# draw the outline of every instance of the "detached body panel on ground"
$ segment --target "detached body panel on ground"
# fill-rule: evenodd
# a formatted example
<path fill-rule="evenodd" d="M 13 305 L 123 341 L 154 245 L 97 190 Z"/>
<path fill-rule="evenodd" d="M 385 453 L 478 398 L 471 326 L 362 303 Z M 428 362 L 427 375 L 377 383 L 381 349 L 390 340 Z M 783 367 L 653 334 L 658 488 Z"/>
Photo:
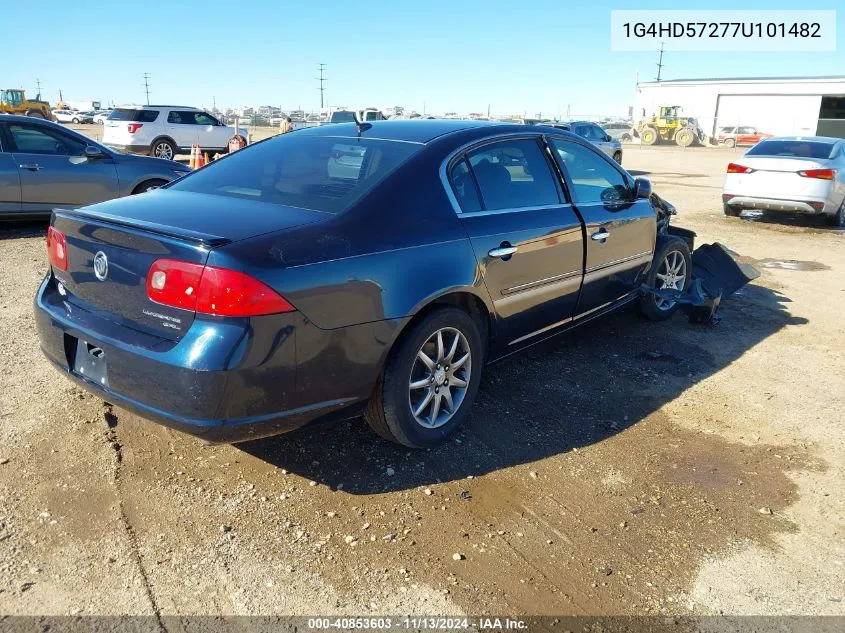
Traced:
<path fill-rule="evenodd" d="M 214 441 L 239 441 L 290 430 L 318 417 L 358 415 L 365 406 L 368 419 L 378 433 L 411 446 L 430 446 L 453 430 L 471 404 L 482 366 L 639 298 L 643 282 L 684 291 L 690 282 L 689 252 L 684 241 L 659 234 L 648 182 L 633 178 L 584 139 L 559 130 L 463 122 L 389 122 L 342 124 L 299 131 L 255 144 L 149 195 L 54 214 L 48 248 L 52 265 L 36 296 L 37 324 L 43 350 L 57 367 L 84 386 L 140 415 Z M 657 247 L 667 255 L 664 281 L 655 278 L 651 259 Z M 673 313 L 672 302 L 660 301 L 658 319 Z"/>

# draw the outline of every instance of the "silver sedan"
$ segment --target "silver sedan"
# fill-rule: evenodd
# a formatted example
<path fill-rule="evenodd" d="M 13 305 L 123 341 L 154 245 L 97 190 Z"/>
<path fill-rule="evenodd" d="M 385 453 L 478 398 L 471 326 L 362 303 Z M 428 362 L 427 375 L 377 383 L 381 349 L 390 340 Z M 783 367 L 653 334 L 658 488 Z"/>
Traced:
<path fill-rule="evenodd" d="M 778 137 L 762 140 L 737 161 L 729 164 L 722 196 L 725 215 L 737 216 L 744 210 L 780 211 L 818 215 L 823 215 L 828 225 L 845 228 L 845 140 L 831 137 Z"/>
<path fill-rule="evenodd" d="M 54 123 L 31 117 L 1 114 L 0 119 L 0 220 L 50 214 L 54 207 L 74 208 L 132 194 L 141 193 L 165 184 L 189 172 L 189 168 L 179 163 L 163 159 L 122 154 L 109 149 L 74 131 Z"/>

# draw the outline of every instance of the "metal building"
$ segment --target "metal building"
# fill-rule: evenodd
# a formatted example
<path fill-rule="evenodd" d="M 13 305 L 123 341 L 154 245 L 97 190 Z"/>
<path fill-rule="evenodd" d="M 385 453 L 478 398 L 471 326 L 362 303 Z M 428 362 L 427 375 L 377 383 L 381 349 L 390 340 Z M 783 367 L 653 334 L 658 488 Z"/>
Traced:
<path fill-rule="evenodd" d="M 633 114 L 634 120 L 649 117 L 658 112 L 659 106 L 682 106 L 682 116 L 696 117 L 706 134 L 716 136 L 720 128 L 737 126 L 751 126 L 762 132 L 775 135 L 817 135 L 845 137 L 845 76 L 830 77 L 729 78 L 719 79 L 680 79 L 638 84 Z"/>

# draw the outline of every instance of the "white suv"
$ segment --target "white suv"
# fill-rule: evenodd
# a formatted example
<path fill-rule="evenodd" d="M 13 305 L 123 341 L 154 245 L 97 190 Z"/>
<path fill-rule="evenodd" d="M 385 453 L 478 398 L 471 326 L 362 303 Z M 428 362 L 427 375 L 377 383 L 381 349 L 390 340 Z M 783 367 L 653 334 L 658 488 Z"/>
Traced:
<path fill-rule="evenodd" d="M 192 145 L 200 145 L 202 152 L 228 152 L 228 141 L 235 135 L 235 129 L 225 124 L 210 114 L 197 108 L 178 106 L 122 106 L 114 109 L 104 123 L 103 144 L 118 150 L 149 155 L 172 160 L 177 154 L 189 152 Z M 246 141 L 247 133 L 245 128 L 240 128 L 237 133 Z"/>

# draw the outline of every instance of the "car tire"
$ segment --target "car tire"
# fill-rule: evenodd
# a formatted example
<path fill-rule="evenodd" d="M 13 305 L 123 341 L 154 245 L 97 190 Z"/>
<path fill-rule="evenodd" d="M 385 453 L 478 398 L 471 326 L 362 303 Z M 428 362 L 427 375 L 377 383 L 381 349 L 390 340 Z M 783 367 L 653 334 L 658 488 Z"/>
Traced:
<path fill-rule="evenodd" d="M 827 225 L 833 227 L 837 228 L 841 228 L 845 227 L 845 201 L 844 199 L 838 210 L 834 215 L 825 215 L 825 221 Z"/>
<path fill-rule="evenodd" d="M 627 133 L 624 133 L 621 137 L 621 141 L 624 143 L 630 143 L 633 139 L 632 135 Z"/>
<path fill-rule="evenodd" d="M 73 118 L 71 122 L 74 124 L 79 124 L 79 122 L 80 122 L 78 118 Z"/>
<path fill-rule="evenodd" d="M 722 142 L 724 146 L 728 148 L 734 148 L 736 144 L 736 143 L 735 139 L 729 138 Z"/>
<path fill-rule="evenodd" d="M 429 448 L 441 442 L 458 428 L 468 415 L 479 388 L 485 353 L 485 349 L 479 327 L 467 313 L 457 308 L 445 307 L 431 312 L 410 327 L 391 350 L 373 394 L 364 412 L 364 417 L 373 430 L 382 438 L 413 448 Z M 446 363 L 454 359 L 465 359 L 457 370 Z M 454 405 L 454 411 L 448 411 L 446 392 Z M 460 381 L 465 387 L 457 386 L 454 381 Z M 438 345 L 438 333 L 443 345 Z"/>
<path fill-rule="evenodd" d="M 644 283 L 650 288 L 674 288 L 683 292 L 687 290 L 691 282 L 692 270 L 691 255 L 688 243 L 679 237 L 669 236 L 658 241 L 658 247 L 653 258 L 651 267 Z M 675 301 L 669 301 L 651 294 L 643 294 L 639 301 L 639 307 L 642 314 L 652 321 L 662 321 L 668 319 L 677 311 L 679 304 Z"/>
<path fill-rule="evenodd" d="M 168 181 L 161 179 L 151 179 L 141 183 L 133 189 L 132 194 L 133 195 L 144 193 L 148 192 L 161 186 L 168 183 Z"/>
<path fill-rule="evenodd" d="M 167 159 L 168 160 L 174 160 L 177 153 L 177 149 L 173 143 L 168 139 L 164 138 L 154 140 L 150 147 L 150 156 Z"/>
<path fill-rule="evenodd" d="M 622 161 L 622 152 L 618 151 L 613 154 L 613 159 L 616 163 L 621 165 Z"/>
<path fill-rule="evenodd" d="M 741 213 L 741 210 L 736 208 L 732 207 L 726 203 L 723 204 L 724 212 L 725 216 L 732 217 L 739 217 Z"/>

